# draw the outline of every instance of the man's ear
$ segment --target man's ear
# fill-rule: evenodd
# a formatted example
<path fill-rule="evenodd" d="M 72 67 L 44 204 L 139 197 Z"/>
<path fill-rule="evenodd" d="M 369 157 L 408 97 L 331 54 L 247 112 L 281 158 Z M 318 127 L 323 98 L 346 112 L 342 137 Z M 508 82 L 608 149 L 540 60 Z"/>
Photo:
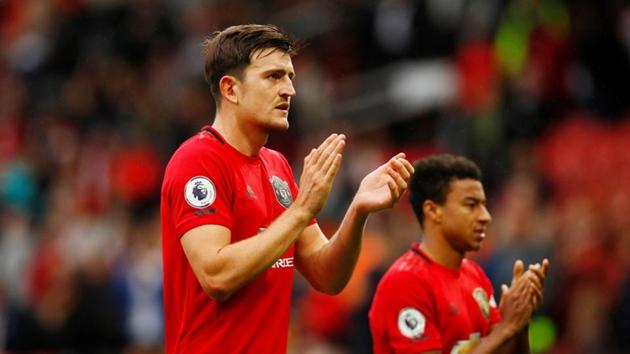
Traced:
<path fill-rule="evenodd" d="M 236 104 L 238 103 L 238 94 L 240 82 L 238 79 L 233 76 L 228 75 L 224 75 L 219 82 L 219 89 L 222 97 L 229 102 Z"/>
<path fill-rule="evenodd" d="M 425 222 L 429 220 L 435 224 L 440 224 L 442 221 L 442 207 L 438 204 L 430 200 L 425 200 L 423 204 L 423 210 Z"/>

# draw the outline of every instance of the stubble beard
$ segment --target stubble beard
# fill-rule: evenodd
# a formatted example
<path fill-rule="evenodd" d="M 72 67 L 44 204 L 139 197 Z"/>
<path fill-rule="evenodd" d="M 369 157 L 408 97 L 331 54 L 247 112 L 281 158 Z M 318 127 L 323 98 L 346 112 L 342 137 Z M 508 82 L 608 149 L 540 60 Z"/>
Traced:
<path fill-rule="evenodd" d="M 266 124 L 266 128 L 268 132 L 272 133 L 273 132 L 284 132 L 288 130 L 290 125 L 289 120 L 288 122 L 288 117 L 286 117 L 280 122 L 275 119 L 275 118 Z"/>

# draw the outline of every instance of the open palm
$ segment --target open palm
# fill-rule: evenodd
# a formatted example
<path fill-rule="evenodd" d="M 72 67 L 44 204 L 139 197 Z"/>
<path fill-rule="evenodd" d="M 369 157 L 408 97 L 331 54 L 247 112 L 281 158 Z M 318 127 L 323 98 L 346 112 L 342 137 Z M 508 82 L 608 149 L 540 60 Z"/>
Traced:
<path fill-rule="evenodd" d="M 399 153 L 387 162 L 370 173 L 363 179 L 355 196 L 354 201 L 361 210 L 367 213 L 381 210 L 392 207 L 399 199 L 407 187 L 407 183 L 413 171 L 413 167 L 405 158 L 404 153 Z"/>

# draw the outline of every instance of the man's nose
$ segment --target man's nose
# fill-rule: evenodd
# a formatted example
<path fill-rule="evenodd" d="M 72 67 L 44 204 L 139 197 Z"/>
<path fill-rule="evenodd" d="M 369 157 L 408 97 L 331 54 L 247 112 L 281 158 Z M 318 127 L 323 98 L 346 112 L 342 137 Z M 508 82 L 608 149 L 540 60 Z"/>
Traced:
<path fill-rule="evenodd" d="M 293 85 L 293 83 L 291 79 L 287 78 L 285 78 L 285 82 L 282 86 L 280 91 L 280 95 L 283 96 L 291 97 L 296 95 L 296 91 Z"/>
<path fill-rule="evenodd" d="M 482 209 L 480 214 L 479 217 L 479 221 L 485 224 L 487 224 L 491 222 L 492 221 L 492 217 L 490 213 L 485 205 L 482 205 Z"/>

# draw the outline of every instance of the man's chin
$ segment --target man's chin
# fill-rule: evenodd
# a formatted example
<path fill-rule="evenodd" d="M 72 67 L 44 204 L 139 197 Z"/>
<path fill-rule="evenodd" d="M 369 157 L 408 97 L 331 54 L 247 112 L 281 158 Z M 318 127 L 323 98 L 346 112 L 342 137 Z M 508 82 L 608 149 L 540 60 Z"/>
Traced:
<path fill-rule="evenodd" d="M 290 125 L 287 119 L 283 122 L 275 122 L 271 124 L 268 125 L 267 128 L 270 132 L 283 132 L 288 130 Z"/>
<path fill-rule="evenodd" d="M 475 242 L 471 244 L 469 248 L 469 251 L 474 252 L 476 252 L 480 250 L 481 248 L 481 242 Z"/>

